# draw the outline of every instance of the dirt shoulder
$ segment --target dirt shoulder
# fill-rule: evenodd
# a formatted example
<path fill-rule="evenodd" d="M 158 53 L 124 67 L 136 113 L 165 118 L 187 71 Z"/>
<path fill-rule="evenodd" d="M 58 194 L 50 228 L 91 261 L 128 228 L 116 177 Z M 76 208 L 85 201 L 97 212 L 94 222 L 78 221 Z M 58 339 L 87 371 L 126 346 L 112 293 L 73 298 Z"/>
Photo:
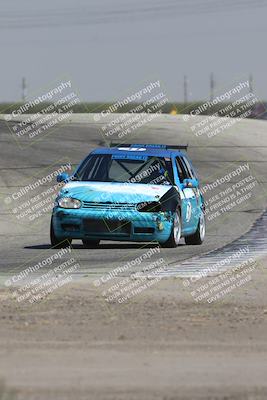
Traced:
<path fill-rule="evenodd" d="M 184 287 L 180 279 L 165 279 L 152 288 L 135 297 L 127 304 L 106 304 L 101 295 L 93 286 L 91 280 L 83 280 L 62 288 L 40 303 L 35 305 L 17 304 L 6 289 L 0 289 L 0 313 L 1 317 L 0 332 L 1 341 L 0 376 L 7 387 L 1 389 L 11 396 L 13 388 L 17 399 L 40 399 L 44 400 L 67 399 L 148 400 L 203 399 L 267 399 L 266 373 L 267 369 L 267 287 L 266 259 L 261 261 L 253 272 L 251 281 L 227 295 L 221 300 L 211 304 L 195 302 L 188 288 Z"/>

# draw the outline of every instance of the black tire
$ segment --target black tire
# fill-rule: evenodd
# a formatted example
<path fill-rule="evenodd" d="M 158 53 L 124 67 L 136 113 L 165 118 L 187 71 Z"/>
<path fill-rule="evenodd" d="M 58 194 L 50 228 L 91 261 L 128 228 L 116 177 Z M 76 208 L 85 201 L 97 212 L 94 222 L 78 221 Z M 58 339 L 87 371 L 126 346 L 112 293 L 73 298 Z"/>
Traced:
<path fill-rule="evenodd" d="M 205 236 L 205 217 L 203 211 L 199 219 L 197 230 L 194 234 L 189 236 L 185 236 L 185 241 L 186 245 L 200 245 L 203 243 Z M 204 223 L 204 227 L 203 226 Z M 204 232 L 203 230 L 204 229 Z"/>
<path fill-rule="evenodd" d="M 181 235 L 181 218 L 180 211 L 178 208 L 175 212 L 174 217 L 172 229 L 169 239 L 165 242 L 161 244 L 162 247 L 167 248 L 174 248 L 178 246 L 180 241 Z M 177 230 L 178 228 L 178 232 Z"/>
<path fill-rule="evenodd" d="M 83 244 L 85 248 L 97 248 L 99 246 L 100 240 L 94 240 L 86 239 L 82 239 Z"/>
<path fill-rule="evenodd" d="M 56 236 L 54 231 L 52 218 L 51 217 L 50 230 L 50 240 L 52 247 L 57 248 L 64 248 L 69 247 L 72 241 L 72 239 L 70 238 L 59 238 Z"/>

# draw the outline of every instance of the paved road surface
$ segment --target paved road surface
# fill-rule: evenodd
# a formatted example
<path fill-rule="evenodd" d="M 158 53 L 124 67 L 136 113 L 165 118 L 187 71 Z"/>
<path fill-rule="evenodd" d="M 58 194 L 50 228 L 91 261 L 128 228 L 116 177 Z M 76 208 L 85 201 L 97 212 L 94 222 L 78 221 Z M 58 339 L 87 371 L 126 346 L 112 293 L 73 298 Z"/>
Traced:
<path fill-rule="evenodd" d="M 178 249 L 162 249 L 166 263 L 174 263 L 214 249 L 232 241 L 248 230 L 252 223 L 260 214 L 266 206 L 267 170 L 267 126 L 265 121 L 244 120 L 236 123 L 220 134 L 210 138 L 203 134 L 197 137 L 190 128 L 196 121 L 201 121 L 201 117 L 185 122 L 181 116 L 162 115 L 135 133 L 136 138 L 127 137 L 124 141 L 147 143 L 189 144 L 189 154 L 199 173 L 203 186 L 225 176 L 240 166 L 249 165 L 249 170 L 242 175 L 232 178 L 231 182 L 219 185 L 217 189 L 207 191 L 206 198 L 210 199 L 217 193 L 222 192 L 248 175 L 252 175 L 256 182 L 256 186 L 249 200 L 243 202 L 208 223 L 206 243 L 201 246 L 186 246 L 182 242 Z M 22 265 L 32 258 L 41 259 L 50 254 L 49 245 L 49 230 L 50 212 L 32 222 L 25 218 L 18 220 L 13 210 L 14 202 L 8 203 L 7 199 L 26 185 L 42 178 L 61 165 L 70 162 L 74 167 L 93 148 L 103 144 L 102 122 L 95 122 L 92 115 L 75 115 L 51 131 L 49 135 L 28 141 L 24 136 L 15 141 L 10 131 L 15 122 L 8 123 L 2 119 L 0 123 L 0 134 L 1 156 L 0 165 L 1 229 L 0 252 L 1 250 L 0 269 L 5 278 L 13 271 L 22 269 Z M 92 250 L 83 249 L 78 241 L 74 245 L 75 253 L 80 262 L 82 274 L 99 275 L 119 265 L 122 260 L 128 260 L 136 257 L 144 251 L 138 243 L 102 242 L 100 248 Z M 49 183 L 42 186 L 41 191 L 50 187 Z M 27 196 L 21 196 L 23 203 Z M 19 205 L 20 199 L 14 205 Z"/>

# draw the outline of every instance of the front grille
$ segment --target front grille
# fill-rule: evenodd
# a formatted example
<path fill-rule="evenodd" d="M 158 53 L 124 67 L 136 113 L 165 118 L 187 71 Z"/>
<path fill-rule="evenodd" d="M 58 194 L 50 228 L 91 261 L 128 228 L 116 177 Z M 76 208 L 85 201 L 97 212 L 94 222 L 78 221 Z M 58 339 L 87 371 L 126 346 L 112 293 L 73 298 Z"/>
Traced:
<path fill-rule="evenodd" d="M 155 230 L 154 228 L 150 227 L 135 227 L 134 229 L 134 233 L 147 234 L 153 234 Z"/>
<path fill-rule="evenodd" d="M 84 225 L 84 229 L 87 234 L 106 234 L 121 235 L 125 235 L 129 236 L 131 232 L 131 224 L 129 221 L 123 220 L 122 221 L 118 220 L 93 219 L 87 219 L 84 219 L 83 223 Z"/>
<path fill-rule="evenodd" d="M 83 208 L 99 210 L 120 210 L 124 211 L 135 210 L 136 208 L 136 204 L 132 203 L 126 203 L 98 202 L 83 201 Z"/>
<path fill-rule="evenodd" d="M 61 224 L 61 226 L 64 231 L 71 232 L 78 231 L 80 228 L 80 226 L 76 224 L 72 224 L 68 223 L 70 224 L 63 223 L 65 224 Z"/>

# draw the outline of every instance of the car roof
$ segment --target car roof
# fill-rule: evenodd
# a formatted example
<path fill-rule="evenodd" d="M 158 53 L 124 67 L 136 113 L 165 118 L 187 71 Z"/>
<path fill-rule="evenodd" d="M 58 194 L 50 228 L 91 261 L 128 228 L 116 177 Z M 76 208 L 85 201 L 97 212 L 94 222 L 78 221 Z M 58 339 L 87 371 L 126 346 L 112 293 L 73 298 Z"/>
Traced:
<path fill-rule="evenodd" d="M 93 150 L 91 154 L 102 154 L 123 155 L 127 154 L 136 155 L 142 155 L 162 157 L 169 157 L 181 155 L 185 156 L 185 153 L 180 150 L 169 148 L 165 145 L 142 145 L 136 144 L 138 145 L 131 144 L 128 148 L 124 145 L 116 147 L 110 147 L 98 148 Z M 187 146 L 182 146 L 180 147 L 184 148 Z"/>

